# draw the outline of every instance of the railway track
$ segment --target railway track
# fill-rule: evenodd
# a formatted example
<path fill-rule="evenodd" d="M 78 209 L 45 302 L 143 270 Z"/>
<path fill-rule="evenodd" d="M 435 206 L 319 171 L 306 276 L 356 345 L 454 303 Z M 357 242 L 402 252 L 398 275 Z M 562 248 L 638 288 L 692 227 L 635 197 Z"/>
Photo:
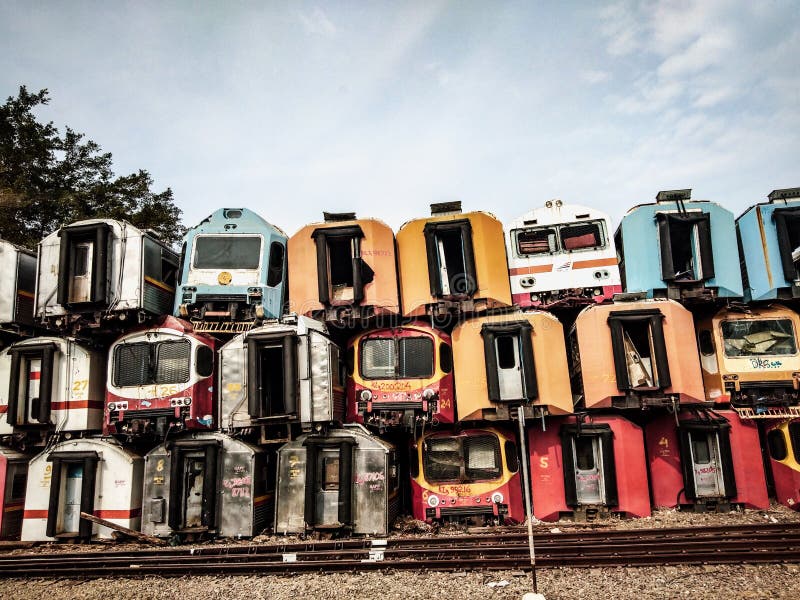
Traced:
<path fill-rule="evenodd" d="M 192 574 L 236 574 L 247 573 L 282 574 L 310 572 L 357 571 L 380 569 L 431 570 L 474 570 L 517 569 L 530 567 L 526 533 L 511 530 L 495 534 L 378 540 L 309 541 L 280 544 L 260 544 L 99 552 L 93 551 L 0 555 L 0 577 L 60 577 L 81 578 L 150 575 L 173 576 Z M 640 530 L 596 530 L 535 534 L 538 567 L 579 567 L 800 562 L 800 524 L 736 526 Z"/>

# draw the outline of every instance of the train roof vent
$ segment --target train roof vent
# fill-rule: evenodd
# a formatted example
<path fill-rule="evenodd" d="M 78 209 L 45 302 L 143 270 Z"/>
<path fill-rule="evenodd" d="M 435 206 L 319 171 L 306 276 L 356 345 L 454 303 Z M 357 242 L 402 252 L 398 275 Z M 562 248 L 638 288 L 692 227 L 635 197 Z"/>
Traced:
<path fill-rule="evenodd" d="M 773 202 L 777 200 L 782 200 L 795 199 L 800 198 L 800 187 L 796 187 L 794 188 L 790 188 L 773 190 L 768 196 L 769 200 Z"/>
<path fill-rule="evenodd" d="M 431 215 L 436 216 L 450 214 L 462 213 L 461 201 L 451 201 L 453 202 L 434 203 L 430 205 Z"/>
<path fill-rule="evenodd" d="M 338 222 L 356 220 L 356 212 L 347 212 L 339 213 L 327 212 L 323 211 L 324 222 Z"/>
<path fill-rule="evenodd" d="M 683 189 L 679 190 L 659 191 L 656 197 L 657 202 L 668 202 L 684 200 L 691 200 L 691 189 Z"/>

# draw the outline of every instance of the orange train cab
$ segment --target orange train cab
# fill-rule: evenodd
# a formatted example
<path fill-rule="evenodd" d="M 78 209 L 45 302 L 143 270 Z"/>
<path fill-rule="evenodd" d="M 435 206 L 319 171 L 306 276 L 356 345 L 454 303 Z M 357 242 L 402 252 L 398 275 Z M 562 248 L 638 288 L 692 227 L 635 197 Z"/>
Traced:
<path fill-rule="evenodd" d="M 350 318 L 365 319 L 374 316 L 399 315 L 398 289 L 394 234 L 389 226 L 377 219 L 356 219 L 355 213 L 324 213 L 325 222 L 306 225 L 288 240 L 289 290 L 290 311 L 329 322 L 340 322 Z"/>
<path fill-rule="evenodd" d="M 695 348 L 694 324 L 691 313 L 677 302 L 670 300 L 635 300 L 588 307 L 579 314 L 570 333 L 570 373 L 575 400 L 587 409 L 606 408 L 639 408 L 645 406 L 702 403 L 705 399 L 699 358 Z"/>
<path fill-rule="evenodd" d="M 442 316 L 451 313 L 481 312 L 493 308 L 511 306 L 511 293 L 507 270 L 506 251 L 502 225 L 493 215 L 483 212 L 461 213 L 461 202 L 431 204 L 432 217 L 417 219 L 405 223 L 396 234 L 403 316 L 409 317 L 429 315 Z"/>
<path fill-rule="evenodd" d="M 505 420 L 515 415 L 513 409 L 521 405 L 525 408 L 528 417 L 572 413 L 572 401 L 563 329 L 558 319 L 550 313 L 539 311 L 510 313 L 472 318 L 457 325 L 452 334 L 458 421 Z"/>

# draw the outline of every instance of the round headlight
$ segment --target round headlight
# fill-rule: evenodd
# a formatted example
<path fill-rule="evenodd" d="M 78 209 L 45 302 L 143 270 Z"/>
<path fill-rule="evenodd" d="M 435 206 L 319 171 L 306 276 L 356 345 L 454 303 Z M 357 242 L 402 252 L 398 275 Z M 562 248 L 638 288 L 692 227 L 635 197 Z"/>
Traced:
<path fill-rule="evenodd" d="M 428 501 L 427 502 L 429 507 L 434 508 L 438 506 L 440 502 L 439 498 L 434 495 L 432 495 L 428 497 Z"/>
<path fill-rule="evenodd" d="M 422 392 L 422 396 L 425 400 L 429 400 L 434 397 L 435 393 L 433 389 L 427 388 Z"/>
<path fill-rule="evenodd" d="M 108 404 L 108 409 L 109 411 L 113 411 L 116 410 L 116 404 L 112 402 Z"/>
<path fill-rule="evenodd" d="M 371 400 L 372 398 L 372 392 L 366 389 L 361 391 L 360 396 L 361 400 L 367 402 Z"/>
<path fill-rule="evenodd" d="M 491 497 L 492 502 L 496 504 L 499 504 L 503 502 L 504 498 L 503 494 L 499 492 L 494 492 Z"/>

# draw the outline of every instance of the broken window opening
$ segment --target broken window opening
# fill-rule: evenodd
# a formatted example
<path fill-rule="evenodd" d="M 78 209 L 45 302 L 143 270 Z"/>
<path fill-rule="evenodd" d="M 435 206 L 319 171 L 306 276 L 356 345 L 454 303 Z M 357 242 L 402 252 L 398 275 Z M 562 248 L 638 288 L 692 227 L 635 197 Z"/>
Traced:
<path fill-rule="evenodd" d="M 440 275 L 443 295 L 447 296 L 466 293 L 466 264 L 462 239 L 459 231 L 441 232 L 436 238 L 438 253 Z"/>
<path fill-rule="evenodd" d="M 457 481 L 463 483 L 470 483 L 481 480 L 498 479 L 502 473 L 502 467 L 499 441 L 496 436 L 487 435 L 460 437 L 443 437 L 428 439 L 423 448 L 423 464 L 426 479 L 431 482 Z"/>
<path fill-rule="evenodd" d="M 517 367 L 517 357 L 518 353 L 516 336 L 506 335 L 496 337 L 496 348 L 498 360 L 498 367 L 501 369 L 511 369 Z"/>
<path fill-rule="evenodd" d="M 10 426 L 50 424 L 52 394 L 56 365 L 54 355 L 58 348 L 53 342 L 12 347 L 10 352 L 11 358 L 8 397 L 7 419 Z"/>
<path fill-rule="evenodd" d="M 322 469 L 323 473 L 322 482 L 322 489 L 325 491 L 338 491 L 340 484 L 339 478 L 340 468 L 340 460 L 339 456 L 323 457 L 323 464 Z"/>
<path fill-rule="evenodd" d="M 792 355 L 798 353 L 794 328 L 791 319 L 743 319 L 722 321 L 721 327 L 724 344 L 725 356 L 731 358 L 759 356 L 773 356 Z"/>
<path fill-rule="evenodd" d="M 317 248 L 317 269 L 319 301 L 324 304 L 351 304 L 364 300 L 364 286 L 372 282 L 374 278 L 374 270 L 361 258 L 361 240 L 365 236 L 360 226 L 351 226 L 324 228 L 315 230 L 312 235 Z"/>
<path fill-rule="evenodd" d="M 539 227 L 518 231 L 516 235 L 518 254 L 523 256 L 555 253 L 558 249 L 556 239 L 556 229 L 549 227 Z"/>
<path fill-rule="evenodd" d="M 657 308 L 626 311 L 612 311 L 608 319 L 611 335 L 617 385 L 619 390 L 643 390 L 668 388 L 671 384 L 670 374 L 663 329 L 663 315 Z"/>
<path fill-rule="evenodd" d="M 602 221 L 592 221 L 560 226 L 560 238 L 563 249 L 568 252 L 582 250 L 598 249 L 605 246 Z"/>
<path fill-rule="evenodd" d="M 182 504 L 183 511 L 182 528 L 197 528 L 205 526 L 203 515 L 204 497 L 203 497 L 205 474 L 205 455 L 203 451 L 184 454 L 184 463 L 183 500 Z"/>
<path fill-rule="evenodd" d="M 692 454 L 695 464 L 700 464 L 702 465 L 711 463 L 711 452 L 709 438 L 709 434 L 705 432 L 690 432 L 690 437 L 692 445 Z"/>
<path fill-rule="evenodd" d="M 789 439 L 791 443 L 793 451 L 793 454 L 795 461 L 800 462 L 800 423 L 795 423 L 788 424 L 788 429 Z"/>
<path fill-rule="evenodd" d="M 706 213 L 688 213 L 684 214 L 658 213 L 656 217 L 658 229 L 663 281 L 693 283 L 714 278 L 714 268 L 710 224 L 710 216 Z"/>
<path fill-rule="evenodd" d="M 791 283 L 800 279 L 800 209 L 794 208 L 776 209 L 773 213 L 773 219 L 775 223 L 782 266 L 785 279 Z"/>
<path fill-rule="evenodd" d="M 590 436 L 578 436 L 574 438 L 576 463 L 576 469 L 583 471 L 589 471 L 595 469 L 595 438 Z"/>
<path fill-rule="evenodd" d="M 285 258 L 285 250 L 283 244 L 277 242 L 273 242 L 270 247 L 270 251 L 268 273 L 266 284 L 270 287 L 274 287 L 281 283 L 283 279 L 284 264 Z"/>

